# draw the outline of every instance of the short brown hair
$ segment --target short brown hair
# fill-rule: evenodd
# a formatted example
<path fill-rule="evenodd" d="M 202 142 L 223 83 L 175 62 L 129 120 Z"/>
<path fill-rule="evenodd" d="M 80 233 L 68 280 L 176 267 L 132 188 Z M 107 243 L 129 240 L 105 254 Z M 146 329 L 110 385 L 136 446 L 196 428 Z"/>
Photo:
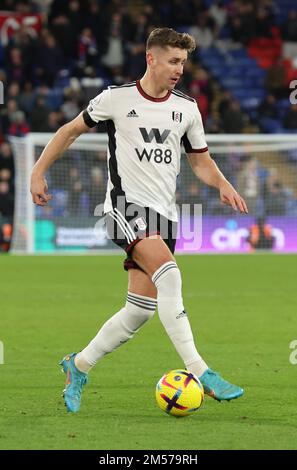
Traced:
<path fill-rule="evenodd" d="M 157 28 L 152 30 L 147 40 L 146 46 L 147 50 L 154 46 L 158 46 L 164 48 L 167 46 L 174 47 L 187 50 L 190 54 L 196 47 L 195 39 L 187 33 L 180 33 L 176 31 L 171 28 Z"/>

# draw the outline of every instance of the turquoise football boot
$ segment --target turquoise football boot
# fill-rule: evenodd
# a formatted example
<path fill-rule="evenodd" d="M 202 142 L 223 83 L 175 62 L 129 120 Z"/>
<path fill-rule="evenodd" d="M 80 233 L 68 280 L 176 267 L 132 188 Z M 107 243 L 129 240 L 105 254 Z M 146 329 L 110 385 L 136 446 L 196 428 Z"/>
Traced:
<path fill-rule="evenodd" d="M 68 412 L 72 412 L 75 413 L 79 411 L 80 407 L 82 389 L 86 385 L 88 381 L 88 377 L 86 373 L 81 372 L 75 367 L 74 359 L 77 353 L 71 353 L 63 358 L 59 364 L 63 366 L 62 370 L 66 375 L 66 379 L 65 388 L 63 392 L 64 401 Z"/>
<path fill-rule="evenodd" d="M 237 398 L 243 395 L 244 390 L 238 386 L 234 385 L 223 379 L 222 379 L 218 373 L 211 370 L 212 369 L 207 369 L 202 375 L 199 379 L 202 384 L 204 388 L 205 393 L 210 396 L 219 401 L 225 400 L 229 401 Z"/>

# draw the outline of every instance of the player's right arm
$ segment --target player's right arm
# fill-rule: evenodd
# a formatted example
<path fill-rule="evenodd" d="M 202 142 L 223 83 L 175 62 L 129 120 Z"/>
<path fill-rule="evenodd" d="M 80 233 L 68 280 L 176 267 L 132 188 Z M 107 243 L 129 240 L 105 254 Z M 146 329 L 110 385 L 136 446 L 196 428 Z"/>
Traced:
<path fill-rule="evenodd" d="M 86 125 L 83 117 L 83 113 L 81 113 L 71 121 L 60 128 L 46 146 L 43 151 L 40 157 L 33 167 L 31 175 L 31 184 L 30 189 L 32 196 L 33 202 L 44 207 L 52 197 L 50 194 L 46 194 L 48 190 L 47 182 L 44 176 L 46 172 L 52 165 L 81 134 L 89 130 L 89 126 Z"/>
<path fill-rule="evenodd" d="M 87 108 L 74 119 L 60 128 L 44 149 L 40 157 L 32 169 L 31 180 L 31 191 L 33 202 L 44 207 L 52 197 L 47 193 L 48 189 L 45 177 L 45 173 L 51 166 L 67 149 L 80 135 L 96 125 L 99 121 L 103 121 L 114 118 L 111 103 L 111 94 L 110 89 L 103 91 L 93 99 L 90 102 Z"/>

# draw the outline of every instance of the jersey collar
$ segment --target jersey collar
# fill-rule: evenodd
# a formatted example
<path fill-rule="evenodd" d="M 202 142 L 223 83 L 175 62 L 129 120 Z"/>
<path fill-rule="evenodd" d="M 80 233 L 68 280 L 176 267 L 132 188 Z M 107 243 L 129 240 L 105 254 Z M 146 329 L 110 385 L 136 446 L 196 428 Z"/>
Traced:
<path fill-rule="evenodd" d="M 145 99 L 155 102 L 162 102 L 167 100 L 170 96 L 171 95 L 171 91 L 169 89 L 168 92 L 164 97 L 160 98 L 155 98 L 149 95 L 145 92 L 141 86 L 140 81 L 141 80 L 137 80 L 136 83 L 137 88 L 139 92 Z"/>

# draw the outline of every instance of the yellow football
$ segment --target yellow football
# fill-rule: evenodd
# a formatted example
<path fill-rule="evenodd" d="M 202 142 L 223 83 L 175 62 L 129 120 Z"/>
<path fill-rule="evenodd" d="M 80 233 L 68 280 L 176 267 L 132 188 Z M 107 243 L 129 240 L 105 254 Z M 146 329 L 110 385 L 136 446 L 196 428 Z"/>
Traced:
<path fill-rule="evenodd" d="M 182 417 L 191 415 L 201 407 L 204 397 L 204 389 L 198 378 L 193 374 L 186 370 L 180 369 L 172 370 L 162 376 L 156 387 L 156 400 L 160 408 L 168 414 L 178 417 Z"/>

